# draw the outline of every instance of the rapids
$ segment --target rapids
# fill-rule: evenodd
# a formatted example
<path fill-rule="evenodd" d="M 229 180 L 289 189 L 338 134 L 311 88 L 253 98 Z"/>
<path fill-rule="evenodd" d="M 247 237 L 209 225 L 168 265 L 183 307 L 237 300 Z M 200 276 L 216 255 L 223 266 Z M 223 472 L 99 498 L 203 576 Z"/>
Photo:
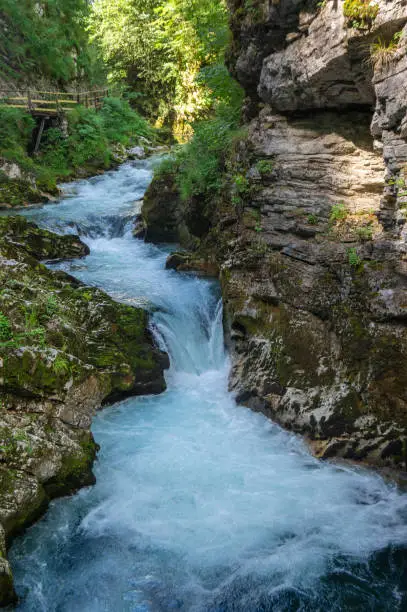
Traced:
<path fill-rule="evenodd" d="M 66 195 L 59 204 L 33 209 L 24 213 L 43 226 L 61 232 L 78 232 L 89 245 L 92 253 L 85 259 L 55 264 L 90 285 L 99 286 L 117 299 L 151 309 L 154 334 L 172 358 L 167 391 L 161 395 L 128 399 L 101 411 L 94 420 L 93 433 L 101 449 L 95 468 L 97 484 L 71 497 L 54 501 L 46 516 L 13 543 L 10 556 L 20 599 L 18 610 L 34 612 L 155 612 L 178 610 L 190 612 L 407 611 L 407 495 L 369 471 L 320 462 L 311 456 L 301 441 L 258 414 L 237 405 L 227 388 L 229 362 L 223 345 L 222 310 L 217 283 L 164 269 L 168 247 L 145 244 L 131 235 L 131 220 L 140 208 L 139 201 L 152 177 L 152 160 L 127 164 L 105 175 L 66 186 Z"/>

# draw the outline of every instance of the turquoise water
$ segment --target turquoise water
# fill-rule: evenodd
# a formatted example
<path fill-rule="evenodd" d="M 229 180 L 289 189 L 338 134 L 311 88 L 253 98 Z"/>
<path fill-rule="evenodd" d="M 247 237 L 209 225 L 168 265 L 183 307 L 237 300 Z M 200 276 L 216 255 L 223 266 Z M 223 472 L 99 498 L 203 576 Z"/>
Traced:
<path fill-rule="evenodd" d="M 99 412 L 92 429 L 101 449 L 95 468 L 97 484 L 70 498 L 54 501 L 46 516 L 14 543 L 10 555 L 20 599 L 19 611 L 91 612 L 106 611 L 158 612 L 171 610 L 223 612 L 360 611 L 407 611 L 407 496 L 373 473 L 320 462 L 310 456 L 302 442 L 261 416 L 237 405 L 227 389 L 229 363 L 223 345 L 221 304 L 217 284 L 164 269 L 168 248 L 144 244 L 131 236 L 131 220 L 141 207 L 138 201 L 151 179 L 151 161 L 123 165 L 118 171 L 68 186 L 64 201 L 25 213 L 44 226 L 66 232 L 79 232 L 92 249 L 88 258 L 57 265 L 85 282 L 103 288 L 117 299 L 152 309 L 152 327 L 160 344 L 171 354 L 171 368 L 167 376 L 168 390 L 160 396 L 132 398 Z"/>

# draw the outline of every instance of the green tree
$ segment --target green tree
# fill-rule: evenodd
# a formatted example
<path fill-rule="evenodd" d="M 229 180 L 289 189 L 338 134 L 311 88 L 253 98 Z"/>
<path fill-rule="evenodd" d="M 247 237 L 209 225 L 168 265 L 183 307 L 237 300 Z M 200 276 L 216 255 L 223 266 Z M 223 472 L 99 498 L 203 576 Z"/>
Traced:
<path fill-rule="evenodd" d="M 88 79 L 100 77 L 101 73 L 94 49 L 89 44 L 85 24 L 90 11 L 90 3 L 86 0 L 0 0 L 0 75 L 4 78 L 18 79 L 30 75 L 44 76 L 57 82 L 62 85 L 73 79 Z"/>
<path fill-rule="evenodd" d="M 105 62 L 109 67 L 109 77 L 115 83 L 124 79 L 132 92 L 133 101 L 141 110 L 154 117 L 159 125 L 168 124 L 173 126 L 175 134 L 182 140 L 192 133 L 190 125 L 195 120 L 206 116 L 213 108 L 217 96 L 212 68 L 216 65 L 226 75 L 223 65 L 224 53 L 229 37 L 226 6 L 223 0 L 95 0 L 90 21 L 91 39 L 99 45 Z"/>

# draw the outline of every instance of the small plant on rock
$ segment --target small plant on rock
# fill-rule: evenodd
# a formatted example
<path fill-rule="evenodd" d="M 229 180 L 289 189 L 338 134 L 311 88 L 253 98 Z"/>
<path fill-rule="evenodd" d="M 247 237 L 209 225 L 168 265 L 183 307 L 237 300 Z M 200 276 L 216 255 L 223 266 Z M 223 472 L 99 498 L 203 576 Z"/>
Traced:
<path fill-rule="evenodd" d="M 398 189 L 398 197 L 403 197 L 407 196 L 407 180 L 403 177 L 405 176 L 400 176 L 399 178 L 395 179 L 390 179 L 388 182 L 389 185 L 393 185 L 397 187 Z M 406 169 L 403 171 L 406 172 Z"/>
<path fill-rule="evenodd" d="M 41 348 L 45 348 L 46 344 L 46 331 L 44 327 L 40 326 L 31 329 L 27 331 L 24 335 L 24 339 L 30 339 L 33 344 Z M 23 340 L 23 337 L 20 338 Z"/>
<path fill-rule="evenodd" d="M 399 38 L 395 34 L 390 41 L 391 42 L 387 42 L 380 36 L 376 42 L 370 46 L 370 60 L 375 69 L 381 70 L 386 68 L 392 63 L 393 59 L 398 47 L 398 42 Z"/>
<path fill-rule="evenodd" d="M 259 160 L 256 164 L 256 168 L 259 173 L 263 176 L 270 174 L 271 174 L 274 168 L 274 164 L 271 160 L 261 159 L 263 160 Z"/>
<path fill-rule="evenodd" d="M 332 224 L 338 221 L 341 221 L 347 218 L 348 214 L 348 210 L 343 202 L 338 203 L 340 204 L 334 204 L 331 209 L 330 218 L 330 220 L 331 224 Z"/>
<path fill-rule="evenodd" d="M 50 294 L 47 299 L 45 306 L 46 316 L 51 317 L 57 313 L 59 308 L 57 299 L 55 295 L 54 294 Z"/>
<path fill-rule="evenodd" d="M 71 370 L 71 366 L 70 362 L 66 358 L 61 355 L 57 355 L 53 363 L 53 368 L 54 372 L 58 375 L 64 375 L 68 374 Z"/>
<path fill-rule="evenodd" d="M 307 218 L 307 220 L 308 224 L 312 225 L 316 225 L 318 222 L 318 218 L 313 214 L 309 214 Z"/>
<path fill-rule="evenodd" d="M 345 0 L 343 9 L 345 16 L 348 20 L 349 25 L 357 29 L 369 29 L 372 25 L 379 11 L 379 6 L 371 0 Z"/>
<path fill-rule="evenodd" d="M 365 225 L 363 226 L 359 226 L 356 230 L 356 232 L 358 236 L 361 241 L 365 241 L 372 240 L 373 236 L 373 227 L 370 225 Z"/>
<path fill-rule="evenodd" d="M 357 253 L 356 248 L 352 247 L 347 250 L 349 266 L 350 265 L 355 268 L 359 266 L 361 262 L 361 260 Z"/>
<path fill-rule="evenodd" d="M 249 181 L 248 180 L 244 175 L 240 174 L 234 176 L 234 181 L 233 179 L 235 190 L 238 194 L 243 195 L 248 193 L 250 189 Z"/>
<path fill-rule="evenodd" d="M 8 318 L 0 311 L 0 341 L 2 342 L 6 342 L 12 338 L 12 330 L 10 322 Z"/>

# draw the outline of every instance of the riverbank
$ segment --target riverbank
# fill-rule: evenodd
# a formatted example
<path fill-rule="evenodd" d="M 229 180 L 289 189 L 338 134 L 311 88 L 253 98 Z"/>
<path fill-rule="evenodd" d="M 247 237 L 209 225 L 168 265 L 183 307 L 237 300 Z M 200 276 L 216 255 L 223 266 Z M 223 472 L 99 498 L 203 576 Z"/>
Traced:
<path fill-rule="evenodd" d="M 127 101 L 121 98 L 105 97 L 100 109 L 86 108 L 79 105 L 63 115 L 47 119 L 39 151 L 33 155 L 32 151 L 38 128 L 32 116 L 23 109 L 0 106 L 0 203 L 0 208 L 23 208 L 28 205 L 52 201 L 60 195 L 57 183 L 87 178 L 117 166 L 129 159 L 150 154 L 153 148 L 159 145 L 163 133 L 151 127 L 145 119 L 132 109 Z"/>
<path fill-rule="evenodd" d="M 159 170 L 144 199 L 142 212 L 147 240 L 177 241 L 193 252 L 179 263 L 181 269 L 205 268 L 219 271 L 225 310 L 225 330 L 232 361 L 230 388 L 236 393 L 238 401 L 264 414 L 287 429 L 310 439 L 318 458 L 340 458 L 405 473 L 407 464 L 407 360 L 406 293 L 404 243 L 401 238 L 405 219 L 386 227 L 370 206 L 378 206 L 383 187 L 381 161 L 365 140 L 366 118 L 359 111 L 342 114 L 337 132 L 332 132 L 336 117 L 331 113 L 320 114 L 318 131 L 313 131 L 312 118 L 286 119 L 266 106 L 242 134 L 235 136 L 233 146 L 222 155 L 221 189 L 214 193 L 197 192 L 187 198 L 184 192 L 185 164 L 180 175 L 176 159 Z M 325 163 L 337 171 L 335 185 L 326 185 Z M 348 182 L 350 172 L 358 172 L 358 183 Z M 297 178 L 302 189 L 300 201 L 297 194 Z"/>
<path fill-rule="evenodd" d="M 291 609 L 299 606 L 315 609 L 369 607 L 400 612 L 404 606 L 406 555 L 405 495 L 374 473 L 314 460 L 300 440 L 263 416 L 235 403 L 234 395 L 228 392 L 229 358 L 225 351 L 218 282 L 164 269 L 169 248 L 133 239 L 132 224 L 153 171 L 149 161 L 121 166 L 117 171 L 79 182 L 64 201 L 25 213 L 42 226 L 70 232 L 76 226 L 92 252 L 84 259 L 56 263 L 53 267 L 75 276 L 86 285 L 96 285 L 123 303 L 148 306 L 155 335 L 171 357 L 167 392 L 154 396 L 129 398 L 96 414 L 91 431 L 101 448 L 95 465 L 96 485 L 53 504 L 45 517 L 15 541 L 9 554 L 20 598 L 19 612 L 41 609 L 121 609 L 126 612 L 138 606 L 148 610 L 173 608 L 202 611 L 222 607 L 226 610 Z"/>
<path fill-rule="evenodd" d="M 11 573 L 6 560 L 5 540 L 9 546 L 13 537 L 40 517 L 46 510 L 52 498 L 68 494 L 95 482 L 92 469 L 98 448 L 90 431 L 93 416 L 101 405 L 130 395 L 160 393 L 166 388 L 163 371 L 168 365 L 167 357 L 157 347 L 148 328 L 148 314 L 143 310 L 118 303 L 101 291 L 83 284 L 62 272 L 53 272 L 39 262 L 84 257 L 89 254 L 89 248 L 76 235 L 61 236 L 39 228 L 21 217 L 2 217 L 0 222 L 0 422 L 0 540 L 2 557 L 0 568 L 0 604 L 6 605 L 15 599 Z"/>

